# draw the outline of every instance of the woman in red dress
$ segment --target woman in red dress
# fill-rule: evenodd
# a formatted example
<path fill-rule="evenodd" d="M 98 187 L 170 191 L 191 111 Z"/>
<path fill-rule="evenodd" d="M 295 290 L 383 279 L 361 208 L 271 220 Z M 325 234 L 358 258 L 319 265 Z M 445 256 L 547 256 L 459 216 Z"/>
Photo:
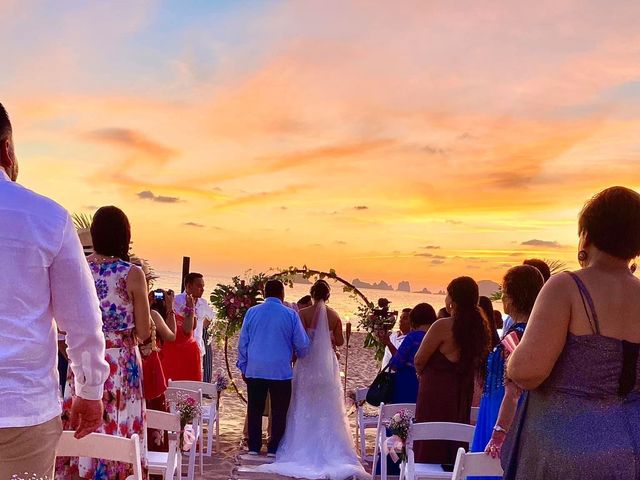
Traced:
<path fill-rule="evenodd" d="M 202 364 L 200 350 L 194 335 L 196 324 L 198 320 L 195 316 L 195 298 L 191 295 L 186 295 L 186 300 L 184 304 L 176 303 L 176 310 L 175 314 L 176 322 L 176 337 L 175 342 L 169 342 L 165 343 L 162 351 L 162 363 L 166 380 L 183 380 L 202 381 Z"/>

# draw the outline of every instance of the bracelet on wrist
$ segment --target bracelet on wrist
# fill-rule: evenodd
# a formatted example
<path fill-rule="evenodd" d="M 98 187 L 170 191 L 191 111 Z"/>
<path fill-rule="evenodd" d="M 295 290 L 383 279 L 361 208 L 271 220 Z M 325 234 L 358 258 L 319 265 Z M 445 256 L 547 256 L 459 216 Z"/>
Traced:
<path fill-rule="evenodd" d="M 501 426 L 497 424 L 493 427 L 493 431 L 496 432 L 507 434 L 508 432 L 509 431 L 505 429 Z"/>

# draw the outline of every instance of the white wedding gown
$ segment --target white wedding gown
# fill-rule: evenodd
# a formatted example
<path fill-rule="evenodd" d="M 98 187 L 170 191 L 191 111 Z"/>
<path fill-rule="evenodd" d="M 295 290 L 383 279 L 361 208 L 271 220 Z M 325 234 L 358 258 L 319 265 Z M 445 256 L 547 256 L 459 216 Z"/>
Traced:
<path fill-rule="evenodd" d="M 291 403 L 288 412 L 285 434 L 278 449 L 275 462 L 257 467 L 259 471 L 300 478 L 341 480 L 354 478 L 363 479 L 370 478 L 361 465 L 356 454 L 346 415 L 338 361 L 332 347 L 325 302 L 318 302 L 314 319 L 315 329 L 308 332 L 312 344 L 306 356 L 298 360 L 294 368 Z"/>

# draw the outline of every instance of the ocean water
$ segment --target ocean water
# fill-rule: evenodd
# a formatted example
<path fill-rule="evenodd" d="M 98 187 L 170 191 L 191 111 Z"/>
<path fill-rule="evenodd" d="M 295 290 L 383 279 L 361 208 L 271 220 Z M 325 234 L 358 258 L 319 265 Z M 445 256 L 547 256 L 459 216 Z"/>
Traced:
<path fill-rule="evenodd" d="M 445 299 L 444 295 L 418 293 L 386 290 L 361 289 L 362 293 L 375 305 L 380 297 L 387 298 L 391 303 L 390 308 L 399 312 L 404 308 L 410 308 L 420 303 L 426 302 L 432 305 L 436 312 L 444 306 Z M 352 298 L 342 290 L 342 284 L 329 280 L 332 290 L 329 304 L 341 317 L 344 323 L 351 321 L 355 330 L 357 322 L 356 315 L 359 301 Z M 180 289 L 181 277 L 180 272 L 166 271 L 157 271 L 156 273 L 159 277 L 154 283 L 154 288 L 172 289 L 178 293 Z M 305 295 L 309 294 L 310 285 L 302 284 L 294 284 L 293 288 L 285 287 L 285 301 L 295 302 Z M 205 283 L 205 293 L 204 298 L 208 301 L 210 292 L 214 289 L 216 284 L 229 284 L 232 278 L 209 275 L 203 272 Z"/>

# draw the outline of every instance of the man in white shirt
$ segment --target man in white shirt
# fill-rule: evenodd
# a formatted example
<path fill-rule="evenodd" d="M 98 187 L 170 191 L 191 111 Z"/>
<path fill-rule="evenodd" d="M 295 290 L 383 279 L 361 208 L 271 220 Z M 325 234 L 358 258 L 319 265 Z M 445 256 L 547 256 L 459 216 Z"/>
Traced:
<path fill-rule="evenodd" d="M 4 107 L 0 104 L 0 290 L 0 398 L 0 478 L 53 478 L 55 449 L 62 430 L 57 367 L 57 326 L 67 334 L 69 366 L 74 370 L 76 395 L 73 401 L 71 417 L 78 439 L 96 430 L 102 422 L 102 405 L 103 385 L 109 375 L 109 367 L 105 360 L 105 342 L 102 330 L 102 320 L 94 283 L 72 220 L 67 211 L 54 202 L 17 184 L 18 166 L 14 152 L 11 123 Z"/>
<path fill-rule="evenodd" d="M 205 288 L 205 284 L 202 273 L 191 272 L 185 276 L 185 292 L 176 295 L 174 302 L 175 311 L 181 314 L 186 302 L 187 295 L 192 295 L 196 302 L 195 310 L 196 324 L 194 332 L 194 338 L 198 344 L 200 350 L 203 363 L 203 381 L 210 383 L 212 379 L 212 356 L 211 345 L 208 343 L 209 337 L 206 331 L 211 323 L 215 319 L 215 315 L 213 311 L 206 300 L 202 298 Z"/>
<path fill-rule="evenodd" d="M 399 330 L 389 335 L 385 333 L 381 336 L 379 336 L 386 346 L 382 363 L 382 367 L 386 366 L 396 352 L 411 329 L 409 315 L 411 311 L 411 308 L 404 308 L 401 313 L 399 321 Z"/>

